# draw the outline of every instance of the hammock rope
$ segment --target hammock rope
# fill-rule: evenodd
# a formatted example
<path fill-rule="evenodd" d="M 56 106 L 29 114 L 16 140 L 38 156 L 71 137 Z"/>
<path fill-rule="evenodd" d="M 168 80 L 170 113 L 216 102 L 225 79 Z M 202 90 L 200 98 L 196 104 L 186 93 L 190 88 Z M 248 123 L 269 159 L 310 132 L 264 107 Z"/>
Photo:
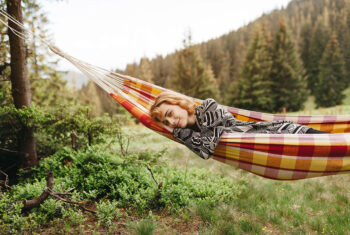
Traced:
<path fill-rule="evenodd" d="M 350 115 L 316 115 L 312 116 L 300 115 L 289 115 L 269 114 L 230 107 L 222 106 L 239 120 L 246 121 L 260 121 L 289 120 L 300 124 L 307 125 L 316 129 L 338 134 L 324 134 L 320 135 L 314 134 L 301 135 L 289 134 L 255 134 L 237 133 L 223 134 L 212 158 L 216 160 L 267 178 L 279 180 L 295 180 L 329 175 L 344 174 L 350 174 L 350 134 L 343 133 L 350 131 Z M 4 24 L 18 36 L 26 40 L 31 38 L 38 39 L 50 48 L 52 52 L 66 59 L 100 87 L 107 92 L 145 126 L 170 139 L 174 140 L 168 127 L 151 119 L 148 111 L 154 100 L 161 92 L 169 90 L 142 80 L 110 71 L 90 64 L 71 56 L 28 30 L 5 12 L 0 10 L 0 15 L 16 24 L 23 32 L 18 31 L 12 28 L 0 18 L 0 22 Z M 201 100 L 196 99 L 197 104 L 201 104 Z"/>

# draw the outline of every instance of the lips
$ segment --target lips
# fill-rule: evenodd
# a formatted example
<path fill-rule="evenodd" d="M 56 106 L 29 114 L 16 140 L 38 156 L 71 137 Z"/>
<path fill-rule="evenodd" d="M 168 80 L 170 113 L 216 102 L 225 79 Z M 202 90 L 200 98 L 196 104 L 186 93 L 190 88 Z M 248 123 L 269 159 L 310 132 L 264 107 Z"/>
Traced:
<path fill-rule="evenodd" d="M 177 125 L 178 128 L 179 126 L 180 120 L 178 120 Z"/>

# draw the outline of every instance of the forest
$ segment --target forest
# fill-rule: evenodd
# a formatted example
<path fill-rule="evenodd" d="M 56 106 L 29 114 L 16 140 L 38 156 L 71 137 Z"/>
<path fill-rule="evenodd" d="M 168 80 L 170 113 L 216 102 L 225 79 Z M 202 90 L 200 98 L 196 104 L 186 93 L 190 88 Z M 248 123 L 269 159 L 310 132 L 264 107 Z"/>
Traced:
<path fill-rule="evenodd" d="M 70 86 L 66 79 L 68 72 L 58 70 L 58 58 L 47 52 L 47 48 L 37 40 L 23 41 L 0 22 L 0 234 L 54 234 L 58 233 L 137 234 L 348 234 L 350 230 L 350 179 L 348 175 L 329 176 L 291 182 L 274 181 L 257 176 L 210 159 L 203 161 L 185 147 L 169 140 L 145 128 L 108 94 L 91 81 L 80 88 Z M 264 15 L 237 30 L 199 44 L 194 44 L 190 33 L 183 39 L 182 48 L 167 55 L 141 59 L 115 71 L 200 99 L 211 97 L 225 105 L 245 109 L 270 113 L 317 114 L 348 114 L 350 107 L 350 0 L 292 0 L 287 7 Z M 50 41 L 50 33 L 45 26 L 49 19 L 37 0 L 0 0 L 0 9 L 22 21 L 28 29 Z"/>

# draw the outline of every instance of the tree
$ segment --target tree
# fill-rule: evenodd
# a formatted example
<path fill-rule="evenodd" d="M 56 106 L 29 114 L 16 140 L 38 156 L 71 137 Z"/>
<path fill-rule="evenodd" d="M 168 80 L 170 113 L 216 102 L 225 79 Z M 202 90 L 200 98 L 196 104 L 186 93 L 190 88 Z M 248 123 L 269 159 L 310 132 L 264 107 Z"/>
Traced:
<path fill-rule="evenodd" d="M 308 63 L 304 63 L 308 66 L 306 68 L 307 72 L 308 80 L 307 78 L 308 87 L 311 92 L 311 94 L 315 95 L 315 84 L 318 78 L 319 68 L 319 61 L 322 56 L 323 53 L 329 39 L 329 30 L 324 26 L 320 23 L 318 23 L 311 39 L 311 41 L 309 49 L 309 59 Z"/>
<path fill-rule="evenodd" d="M 218 89 L 217 84 L 212 71 L 210 65 L 205 65 L 201 57 L 200 56 L 197 48 L 191 45 L 191 39 L 189 35 L 189 38 L 183 42 L 185 47 L 182 51 L 178 52 L 177 63 L 173 84 L 176 90 L 186 95 L 197 98 L 204 99 L 210 97 L 217 99 L 219 98 L 219 93 Z"/>
<path fill-rule="evenodd" d="M 10 48 L 11 60 L 10 64 L 11 72 L 10 76 L 12 87 L 12 94 L 14 102 L 15 107 L 18 109 L 31 106 L 31 94 L 30 85 L 26 63 L 26 49 L 25 45 L 24 40 L 15 35 L 11 30 L 8 30 Z M 28 167 L 35 166 L 38 161 L 36 152 L 36 148 L 34 134 L 32 128 L 26 125 L 23 125 L 20 135 L 18 146 L 19 146 L 19 152 L 23 154 L 22 166 Z M 21 23 L 23 22 L 22 9 L 21 4 L 21 0 L 7 0 L 7 12 Z M 20 32 L 23 30 L 15 24 L 9 21 L 9 26 L 15 29 Z"/>
<path fill-rule="evenodd" d="M 283 20 L 280 23 L 279 28 L 274 37 L 272 48 L 272 63 L 270 76 L 273 81 L 272 93 L 274 93 L 275 111 L 297 111 L 303 108 L 303 104 L 306 100 L 308 95 L 306 88 L 306 83 L 301 64 L 296 52 L 295 46 L 287 30 L 287 28 Z"/>
<path fill-rule="evenodd" d="M 272 112 L 274 109 L 274 95 L 272 92 L 272 88 L 273 82 L 270 77 L 270 72 L 272 64 L 269 41 L 267 34 L 263 25 L 262 29 L 258 28 L 255 31 L 247 52 L 243 66 L 241 71 L 241 75 L 239 80 L 237 86 L 233 86 L 230 93 L 235 94 L 230 100 L 230 104 L 247 109 Z"/>
<path fill-rule="evenodd" d="M 345 74 L 346 74 L 344 65 L 345 65 L 344 59 L 340 51 L 338 41 L 336 35 L 332 35 L 323 54 L 322 58 L 319 64 L 319 73 L 317 82 L 315 88 L 315 101 L 318 107 L 328 107 L 337 105 L 341 104 L 344 97 L 343 91 L 345 90 L 347 82 L 345 78 Z"/>
<path fill-rule="evenodd" d="M 154 77 L 151 67 L 151 65 L 148 59 L 149 58 L 144 57 L 140 59 L 140 64 L 138 70 L 138 75 L 137 77 L 145 81 L 150 83 L 154 83 L 153 79 Z"/>

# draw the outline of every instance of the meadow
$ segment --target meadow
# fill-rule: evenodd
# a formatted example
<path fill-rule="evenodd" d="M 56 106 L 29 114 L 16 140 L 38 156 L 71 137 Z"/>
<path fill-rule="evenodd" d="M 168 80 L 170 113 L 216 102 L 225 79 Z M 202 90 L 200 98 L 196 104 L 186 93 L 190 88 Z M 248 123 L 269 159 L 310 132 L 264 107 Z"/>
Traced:
<path fill-rule="evenodd" d="M 22 180 L 9 191 L 0 193 L 0 233 L 45 234 L 187 234 L 350 234 L 350 175 L 331 176 L 295 181 L 278 181 L 266 179 L 229 166 L 211 159 L 203 161 L 185 147 L 166 138 L 137 123 L 122 127 L 122 136 L 108 137 L 101 143 L 76 150 L 65 147 L 53 155 L 42 160 L 39 166 L 30 172 L 31 176 Z M 21 201 L 35 198 L 44 190 L 46 183 L 45 176 L 47 170 L 53 171 L 55 179 L 53 191 L 62 193 L 64 198 L 84 203 L 72 205 L 52 197 L 30 212 L 23 212 Z M 350 106 L 343 106 L 303 112 L 306 114 L 328 114 L 348 112 Z M 28 172 L 21 172 L 23 176 L 28 176 Z M 83 208 L 97 212 L 91 213 Z"/>

